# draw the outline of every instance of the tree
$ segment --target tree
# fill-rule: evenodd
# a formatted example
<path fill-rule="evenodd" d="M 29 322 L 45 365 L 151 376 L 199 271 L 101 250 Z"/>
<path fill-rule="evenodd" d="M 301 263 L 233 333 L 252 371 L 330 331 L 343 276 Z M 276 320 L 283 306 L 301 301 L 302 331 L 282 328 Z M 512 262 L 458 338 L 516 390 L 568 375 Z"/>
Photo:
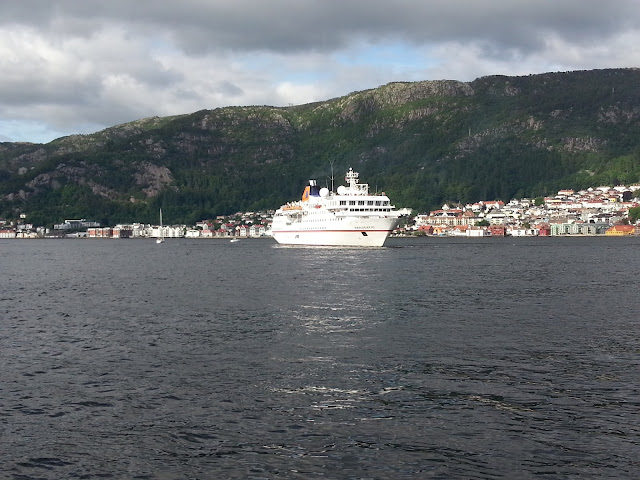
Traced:
<path fill-rule="evenodd" d="M 636 223 L 640 218 L 640 207 L 630 207 L 628 213 L 628 217 L 630 222 L 632 223 Z"/>

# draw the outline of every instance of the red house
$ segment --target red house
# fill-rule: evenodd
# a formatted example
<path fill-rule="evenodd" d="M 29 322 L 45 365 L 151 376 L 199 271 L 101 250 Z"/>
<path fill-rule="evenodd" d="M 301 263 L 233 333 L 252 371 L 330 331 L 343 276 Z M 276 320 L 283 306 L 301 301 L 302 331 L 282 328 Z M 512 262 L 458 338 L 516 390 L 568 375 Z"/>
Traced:
<path fill-rule="evenodd" d="M 504 237 L 506 234 L 506 227 L 502 225 L 489 225 L 489 230 L 491 234 L 491 236 L 500 236 Z"/>

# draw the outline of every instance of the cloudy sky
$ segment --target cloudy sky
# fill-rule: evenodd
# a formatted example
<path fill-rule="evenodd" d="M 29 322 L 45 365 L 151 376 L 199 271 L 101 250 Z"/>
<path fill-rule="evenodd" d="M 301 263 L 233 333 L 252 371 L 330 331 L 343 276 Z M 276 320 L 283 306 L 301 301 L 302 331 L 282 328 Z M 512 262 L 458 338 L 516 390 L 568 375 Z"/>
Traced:
<path fill-rule="evenodd" d="M 556 71 L 621 67 L 640 67 L 640 0 L 151 0 L 3 0 L 0 6 L 0 141 L 47 142 L 64 135 L 95 132 L 106 127 L 150 116 L 164 116 L 234 105 L 266 105 L 283 106 L 327 99 L 397 81 L 452 79 L 466 81 L 489 74 L 518 75 Z"/>

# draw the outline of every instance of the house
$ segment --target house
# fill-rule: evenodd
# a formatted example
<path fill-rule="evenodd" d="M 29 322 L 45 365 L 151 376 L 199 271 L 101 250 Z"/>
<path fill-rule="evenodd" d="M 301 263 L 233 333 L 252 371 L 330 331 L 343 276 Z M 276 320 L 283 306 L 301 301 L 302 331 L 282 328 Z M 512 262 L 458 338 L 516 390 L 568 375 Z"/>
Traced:
<path fill-rule="evenodd" d="M 452 226 L 463 225 L 470 225 L 474 224 L 476 219 L 472 212 L 471 214 L 463 215 L 463 210 L 459 209 L 451 209 L 446 205 L 440 210 L 431 211 L 428 215 L 419 215 L 415 217 L 416 225 L 425 225 L 429 224 L 434 225 L 448 225 Z"/>
<path fill-rule="evenodd" d="M 531 236 L 536 236 L 537 232 L 535 229 L 517 228 L 507 228 L 507 233 L 514 237 Z"/>
<path fill-rule="evenodd" d="M 489 212 L 485 217 L 485 219 L 491 223 L 493 225 L 505 225 L 506 223 L 506 216 L 504 213 L 500 212 Z"/>
<path fill-rule="evenodd" d="M 551 235 L 554 236 L 562 235 L 566 235 L 570 234 L 571 224 L 566 222 L 564 223 L 555 223 L 551 224 Z"/>
<path fill-rule="evenodd" d="M 549 224 L 544 223 L 546 224 L 541 224 L 537 226 L 538 230 L 538 235 L 541 236 L 550 236 L 551 234 L 551 229 L 549 225 Z"/>
<path fill-rule="evenodd" d="M 209 221 L 200 221 L 195 224 L 196 229 L 197 228 L 199 227 L 202 230 L 209 230 L 213 229 L 214 225 Z"/>
<path fill-rule="evenodd" d="M 490 234 L 488 230 L 484 228 L 478 227 L 469 227 L 469 228 L 466 232 L 466 236 L 471 237 L 481 237 L 490 236 Z"/>
<path fill-rule="evenodd" d="M 615 225 L 608 229 L 605 233 L 605 235 L 610 236 L 616 236 L 633 235 L 635 231 L 635 226 L 631 225 Z"/>
<path fill-rule="evenodd" d="M 488 209 L 494 209 L 498 210 L 502 208 L 505 205 L 503 201 L 483 201 L 485 202 L 481 202 L 487 210 Z"/>
<path fill-rule="evenodd" d="M 112 229 L 108 227 L 103 227 L 105 228 L 91 228 L 87 229 L 87 233 L 89 238 L 110 238 L 112 235 Z"/>
<path fill-rule="evenodd" d="M 491 236 L 506 236 L 506 227 L 503 225 L 491 225 L 490 224 L 489 229 Z"/>
<path fill-rule="evenodd" d="M 469 227 L 466 225 L 458 225 L 451 228 L 448 233 L 453 236 L 467 236 L 467 231 Z"/>

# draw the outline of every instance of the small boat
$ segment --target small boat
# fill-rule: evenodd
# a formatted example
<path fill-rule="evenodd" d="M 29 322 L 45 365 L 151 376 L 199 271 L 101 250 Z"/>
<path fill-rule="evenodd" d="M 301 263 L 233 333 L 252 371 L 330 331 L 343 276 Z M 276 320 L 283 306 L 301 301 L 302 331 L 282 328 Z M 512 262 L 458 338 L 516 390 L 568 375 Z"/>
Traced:
<path fill-rule="evenodd" d="M 156 240 L 156 243 L 159 244 L 164 242 L 163 222 L 162 219 L 162 211 L 160 208 L 159 215 L 159 219 L 160 223 L 159 230 L 159 236 Z"/>
<path fill-rule="evenodd" d="M 230 240 L 230 244 L 231 243 L 239 242 L 240 240 L 241 239 L 234 238 Z"/>

